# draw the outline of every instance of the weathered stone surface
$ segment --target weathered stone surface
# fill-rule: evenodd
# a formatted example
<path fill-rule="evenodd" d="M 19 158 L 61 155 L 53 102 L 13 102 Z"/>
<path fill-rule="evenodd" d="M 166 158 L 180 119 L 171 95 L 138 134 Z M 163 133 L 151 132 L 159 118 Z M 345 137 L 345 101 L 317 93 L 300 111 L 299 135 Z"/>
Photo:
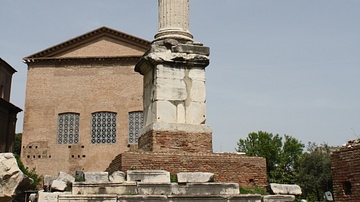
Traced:
<path fill-rule="evenodd" d="M 191 124 L 205 124 L 206 118 L 206 106 L 204 102 L 191 102 L 186 108 L 186 123 Z"/>
<path fill-rule="evenodd" d="M 58 201 L 56 202 L 117 202 L 117 195 L 106 194 L 103 194 L 99 195 L 59 195 L 58 197 Z"/>
<path fill-rule="evenodd" d="M 11 201 L 13 196 L 16 194 L 17 190 L 21 188 L 26 189 L 33 181 L 23 174 L 19 168 L 16 160 L 13 154 L 11 153 L 0 153 L 0 202 L 6 202 Z"/>
<path fill-rule="evenodd" d="M 92 183 L 98 183 L 109 182 L 108 173 L 109 172 L 84 172 L 85 182 Z"/>
<path fill-rule="evenodd" d="M 37 200 L 37 194 L 33 193 L 29 195 L 28 200 L 31 202 L 36 202 Z"/>
<path fill-rule="evenodd" d="M 204 103 L 206 101 L 206 97 L 205 82 L 203 81 L 192 81 L 191 87 L 191 91 L 190 95 L 191 101 L 195 102 L 199 102 Z"/>
<path fill-rule="evenodd" d="M 124 172 L 120 171 L 116 171 L 112 173 L 109 177 L 109 181 L 115 183 L 124 182 L 125 180 L 125 176 L 126 176 Z"/>
<path fill-rule="evenodd" d="M 54 191 L 65 191 L 66 187 L 67 187 L 67 183 L 61 180 L 54 180 L 51 185 L 51 190 Z"/>
<path fill-rule="evenodd" d="M 261 195 L 239 195 L 235 196 L 231 195 L 230 196 L 212 195 L 204 196 L 182 195 L 158 195 L 154 196 L 140 195 L 122 195 L 118 197 L 119 201 L 134 202 L 144 201 L 149 202 L 167 201 L 172 202 L 182 202 L 199 201 L 203 201 L 207 202 L 211 201 L 222 202 L 261 202 Z"/>
<path fill-rule="evenodd" d="M 157 119 L 157 122 L 167 122 L 176 123 L 177 121 L 177 106 L 168 101 L 156 101 L 153 106 L 154 108 L 152 109 L 156 110 L 156 115 L 155 119 Z"/>
<path fill-rule="evenodd" d="M 156 39 L 166 38 L 181 38 L 187 40 L 192 40 L 193 36 L 189 33 L 189 0 L 179 0 L 175 1 L 171 0 L 159 0 L 158 8 L 159 14 L 159 28 L 158 32 L 155 36 Z"/>
<path fill-rule="evenodd" d="M 326 191 L 328 192 L 325 192 L 325 200 L 328 201 L 334 201 L 332 194 L 330 191 Z"/>
<path fill-rule="evenodd" d="M 204 172 L 179 172 L 181 173 L 177 173 L 177 179 L 178 183 L 200 183 L 213 182 L 214 180 L 214 173 Z"/>
<path fill-rule="evenodd" d="M 44 189 L 45 191 L 50 190 L 51 185 L 53 181 L 57 179 L 57 177 L 55 176 L 48 175 L 44 175 L 43 178 L 43 183 Z"/>
<path fill-rule="evenodd" d="M 196 45 L 186 44 L 180 44 L 178 45 L 173 47 L 172 50 L 174 52 L 179 52 L 195 54 L 207 55 L 208 57 L 210 54 L 210 48 L 208 47 Z"/>
<path fill-rule="evenodd" d="M 301 195 L 302 193 L 300 186 L 293 184 L 284 184 L 270 183 L 270 187 L 271 191 L 275 194 L 282 194 L 287 195 L 285 194 L 296 195 Z"/>
<path fill-rule="evenodd" d="M 295 200 L 295 196 L 291 195 L 268 195 L 263 197 L 263 202 L 291 202 Z"/>
<path fill-rule="evenodd" d="M 221 195 L 235 195 L 240 194 L 239 189 L 239 185 L 236 183 L 188 183 L 184 185 L 180 185 L 175 183 L 167 184 L 160 184 L 138 183 L 137 188 L 138 194 L 147 195 L 190 195 L 194 196 Z"/>
<path fill-rule="evenodd" d="M 137 194 L 137 182 L 129 182 L 113 183 L 115 182 L 107 183 L 94 183 L 78 182 L 73 183 L 72 192 L 73 195 L 77 195 L 81 194 L 82 195 L 103 194 L 126 194 L 126 195 L 130 194 L 132 195 Z"/>
<path fill-rule="evenodd" d="M 41 202 L 58 202 L 58 196 L 61 195 L 69 195 L 72 193 L 70 192 L 49 192 L 39 191 L 38 194 L 38 201 Z"/>
<path fill-rule="evenodd" d="M 127 181 L 134 182 L 154 183 L 170 183 L 170 174 L 168 171 L 158 170 L 128 170 L 127 173 Z"/>
<path fill-rule="evenodd" d="M 56 180 L 65 182 L 66 183 L 73 183 L 75 180 L 76 179 L 72 176 L 64 172 L 59 172 L 58 176 L 57 176 Z"/>

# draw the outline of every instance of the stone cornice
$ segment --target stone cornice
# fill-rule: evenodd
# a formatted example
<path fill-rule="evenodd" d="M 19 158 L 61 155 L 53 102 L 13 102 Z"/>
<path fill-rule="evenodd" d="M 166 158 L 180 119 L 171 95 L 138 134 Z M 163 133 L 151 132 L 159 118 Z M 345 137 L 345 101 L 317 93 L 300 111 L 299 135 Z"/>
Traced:
<path fill-rule="evenodd" d="M 5 68 L 12 74 L 16 72 L 17 72 L 13 67 L 4 60 L 1 58 L 0 59 L 0 66 L 4 67 Z"/>
<path fill-rule="evenodd" d="M 59 57 L 35 58 L 25 58 L 24 57 L 23 62 L 28 64 L 32 63 L 33 64 L 53 64 L 51 65 L 58 64 L 68 64 L 81 63 L 85 64 L 90 63 L 105 63 L 112 62 L 110 63 L 119 62 L 130 62 L 135 63 L 141 59 L 141 56 L 124 56 L 122 57 L 76 57 L 72 58 L 68 57 L 64 58 L 63 57 Z"/>

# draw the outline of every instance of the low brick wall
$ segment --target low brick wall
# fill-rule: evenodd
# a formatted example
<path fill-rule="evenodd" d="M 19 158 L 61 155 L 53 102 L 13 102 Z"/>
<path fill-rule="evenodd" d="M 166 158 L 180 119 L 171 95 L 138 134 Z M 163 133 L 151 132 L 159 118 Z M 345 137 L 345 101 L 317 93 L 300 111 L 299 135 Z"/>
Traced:
<path fill-rule="evenodd" d="M 190 153 L 186 152 L 166 153 L 140 152 L 126 152 L 117 156 L 106 171 L 110 172 L 118 170 L 125 171 L 133 169 L 142 170 L 167 170 L 174 174 L 180 172 L 211 172 L 215 174 L 215 181 L 239 183 L 241 185 L 256 185 L 264 187 L 267 185 L 266 162 L 265 158 L 255 157 L 248 157 L 248 156 L 231 153 Z"/>
<path fill-rule="evenodd" d="M 334 200 L 338 202 L 346 201 L 347 202 L 356 202 L 360 201 L 360 158 L 359 160 L 360 154 L 360 145 L 353 145 L 348 147 L 344 147 L 338 151 L 333 152 L 331 156 L 331 165 L 333 181 L 333 188 Z"/>
<path fill-rule="evenodd" d="M 165 131 L 157 131 L 151 130 L 139 137 L 138 145 L 139 149 L 144 151 L 161 152 L 175 152 L 179 151 L 192 152 L 205 152 L 212 153 L 212 133 L 181 132 Z"/>

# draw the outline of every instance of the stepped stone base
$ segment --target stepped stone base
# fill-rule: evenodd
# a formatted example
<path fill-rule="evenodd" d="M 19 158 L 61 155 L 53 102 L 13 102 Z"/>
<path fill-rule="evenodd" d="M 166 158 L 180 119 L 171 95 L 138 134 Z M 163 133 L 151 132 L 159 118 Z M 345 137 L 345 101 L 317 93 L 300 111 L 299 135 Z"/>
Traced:
<path fill-rule="evenodd" d="M 261 195 L 249 195 L 227 196 L 193 196 L 187 195 L 189 196 L 161 195 L 153 195 L 149 196 L 143 195 L 122 195 L 118 196 L 118 195 L 105 194 L 103 195 L 60 195 L 58 198 L 58 202 L 99 202 L 144 202 L 142 201 L 151 202 L 165 201 L 178 202 L 200 201 L 233 202 L 261 202 Z"/>
<path fill-rule="evenodd" d="M 142 201 L 153 202 L 163 201 L 180 202 L 198 201 L 229 202 L 261 202 L 261 195 L 249 195 L 227 196 L 184 196 L 168 195 L 164 195 L 144 196 L 139 195 L 141 196 L 119 196 L 119 201 L 134 202 L 138 202 Z"/>
<path fill-rule="evenodd" d="M 72 189 L 72 194 L 75 195 L 116 194 L 117 195 L 187 195 L 198 196 L 221 195 L 239 195 L 239 185 L 236 183 L 190 183 L 186 184 L 168 183 L 137 183 L 133 182 L 117 183 L 94 183 L 74 182 Z"/>
<path fill-rule="evenodd" d="M 133 170 L 166 170 L 173 174 L 184 172 L 209 172 L 214 173 L 216 183 L 217 182 L 233 182 L 238 183 L 241 185 L 251 185 L 255 184 L 258 186 L 267 187 L 266 162 L 265 158 L 255 157 L 251 157 L 244 155 L 233 153 L 201 153 L 179 152 L 181 151 L 174 153 L 138 152 L 126 152 L 119 155 L 115 158 L 106 171 L 110 173 L 118 170 L 122 171 Z"/>
<path fill-rule="evenodd" d="M 113 195 L 103 194 L 101 195 L 59 195 L 58 198 L 57 202 L 118 202 L 117 198 L 119 197 L 117 195 Z"/>

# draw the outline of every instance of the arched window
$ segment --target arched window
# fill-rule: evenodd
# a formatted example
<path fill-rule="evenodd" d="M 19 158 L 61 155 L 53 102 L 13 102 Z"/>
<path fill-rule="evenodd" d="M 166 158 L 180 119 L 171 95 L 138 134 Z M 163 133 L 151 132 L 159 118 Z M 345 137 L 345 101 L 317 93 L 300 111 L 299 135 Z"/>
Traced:
<path fill-rule="evenodd" d="M 118 115 L 114 112 L 94 112 L 96 113 L 92 113 L 91 126 L 92 126 L 91 135 L 91 143 L 94 144 L 105 144 L 116 143 L 116 115 Z"/>
<path fill-rule="evenodd" d="M 78 144 L 79 142 L 79 120 L 80 114 L 76 113 L 60 113 L 62 114 L 58 114 L 58 126 L 57 143 L 60 144 Z"/>
<path fill-rule="evenodd" d="M 143 126 L 144 119 L 143 118 L 143 112 L 141 111 L 138 111 L 134 112 L 129 112 L 129 133 L 128 140 L 129 144 L 137 144 L 138 142 L 139 135 L 139 131 Z"/>

